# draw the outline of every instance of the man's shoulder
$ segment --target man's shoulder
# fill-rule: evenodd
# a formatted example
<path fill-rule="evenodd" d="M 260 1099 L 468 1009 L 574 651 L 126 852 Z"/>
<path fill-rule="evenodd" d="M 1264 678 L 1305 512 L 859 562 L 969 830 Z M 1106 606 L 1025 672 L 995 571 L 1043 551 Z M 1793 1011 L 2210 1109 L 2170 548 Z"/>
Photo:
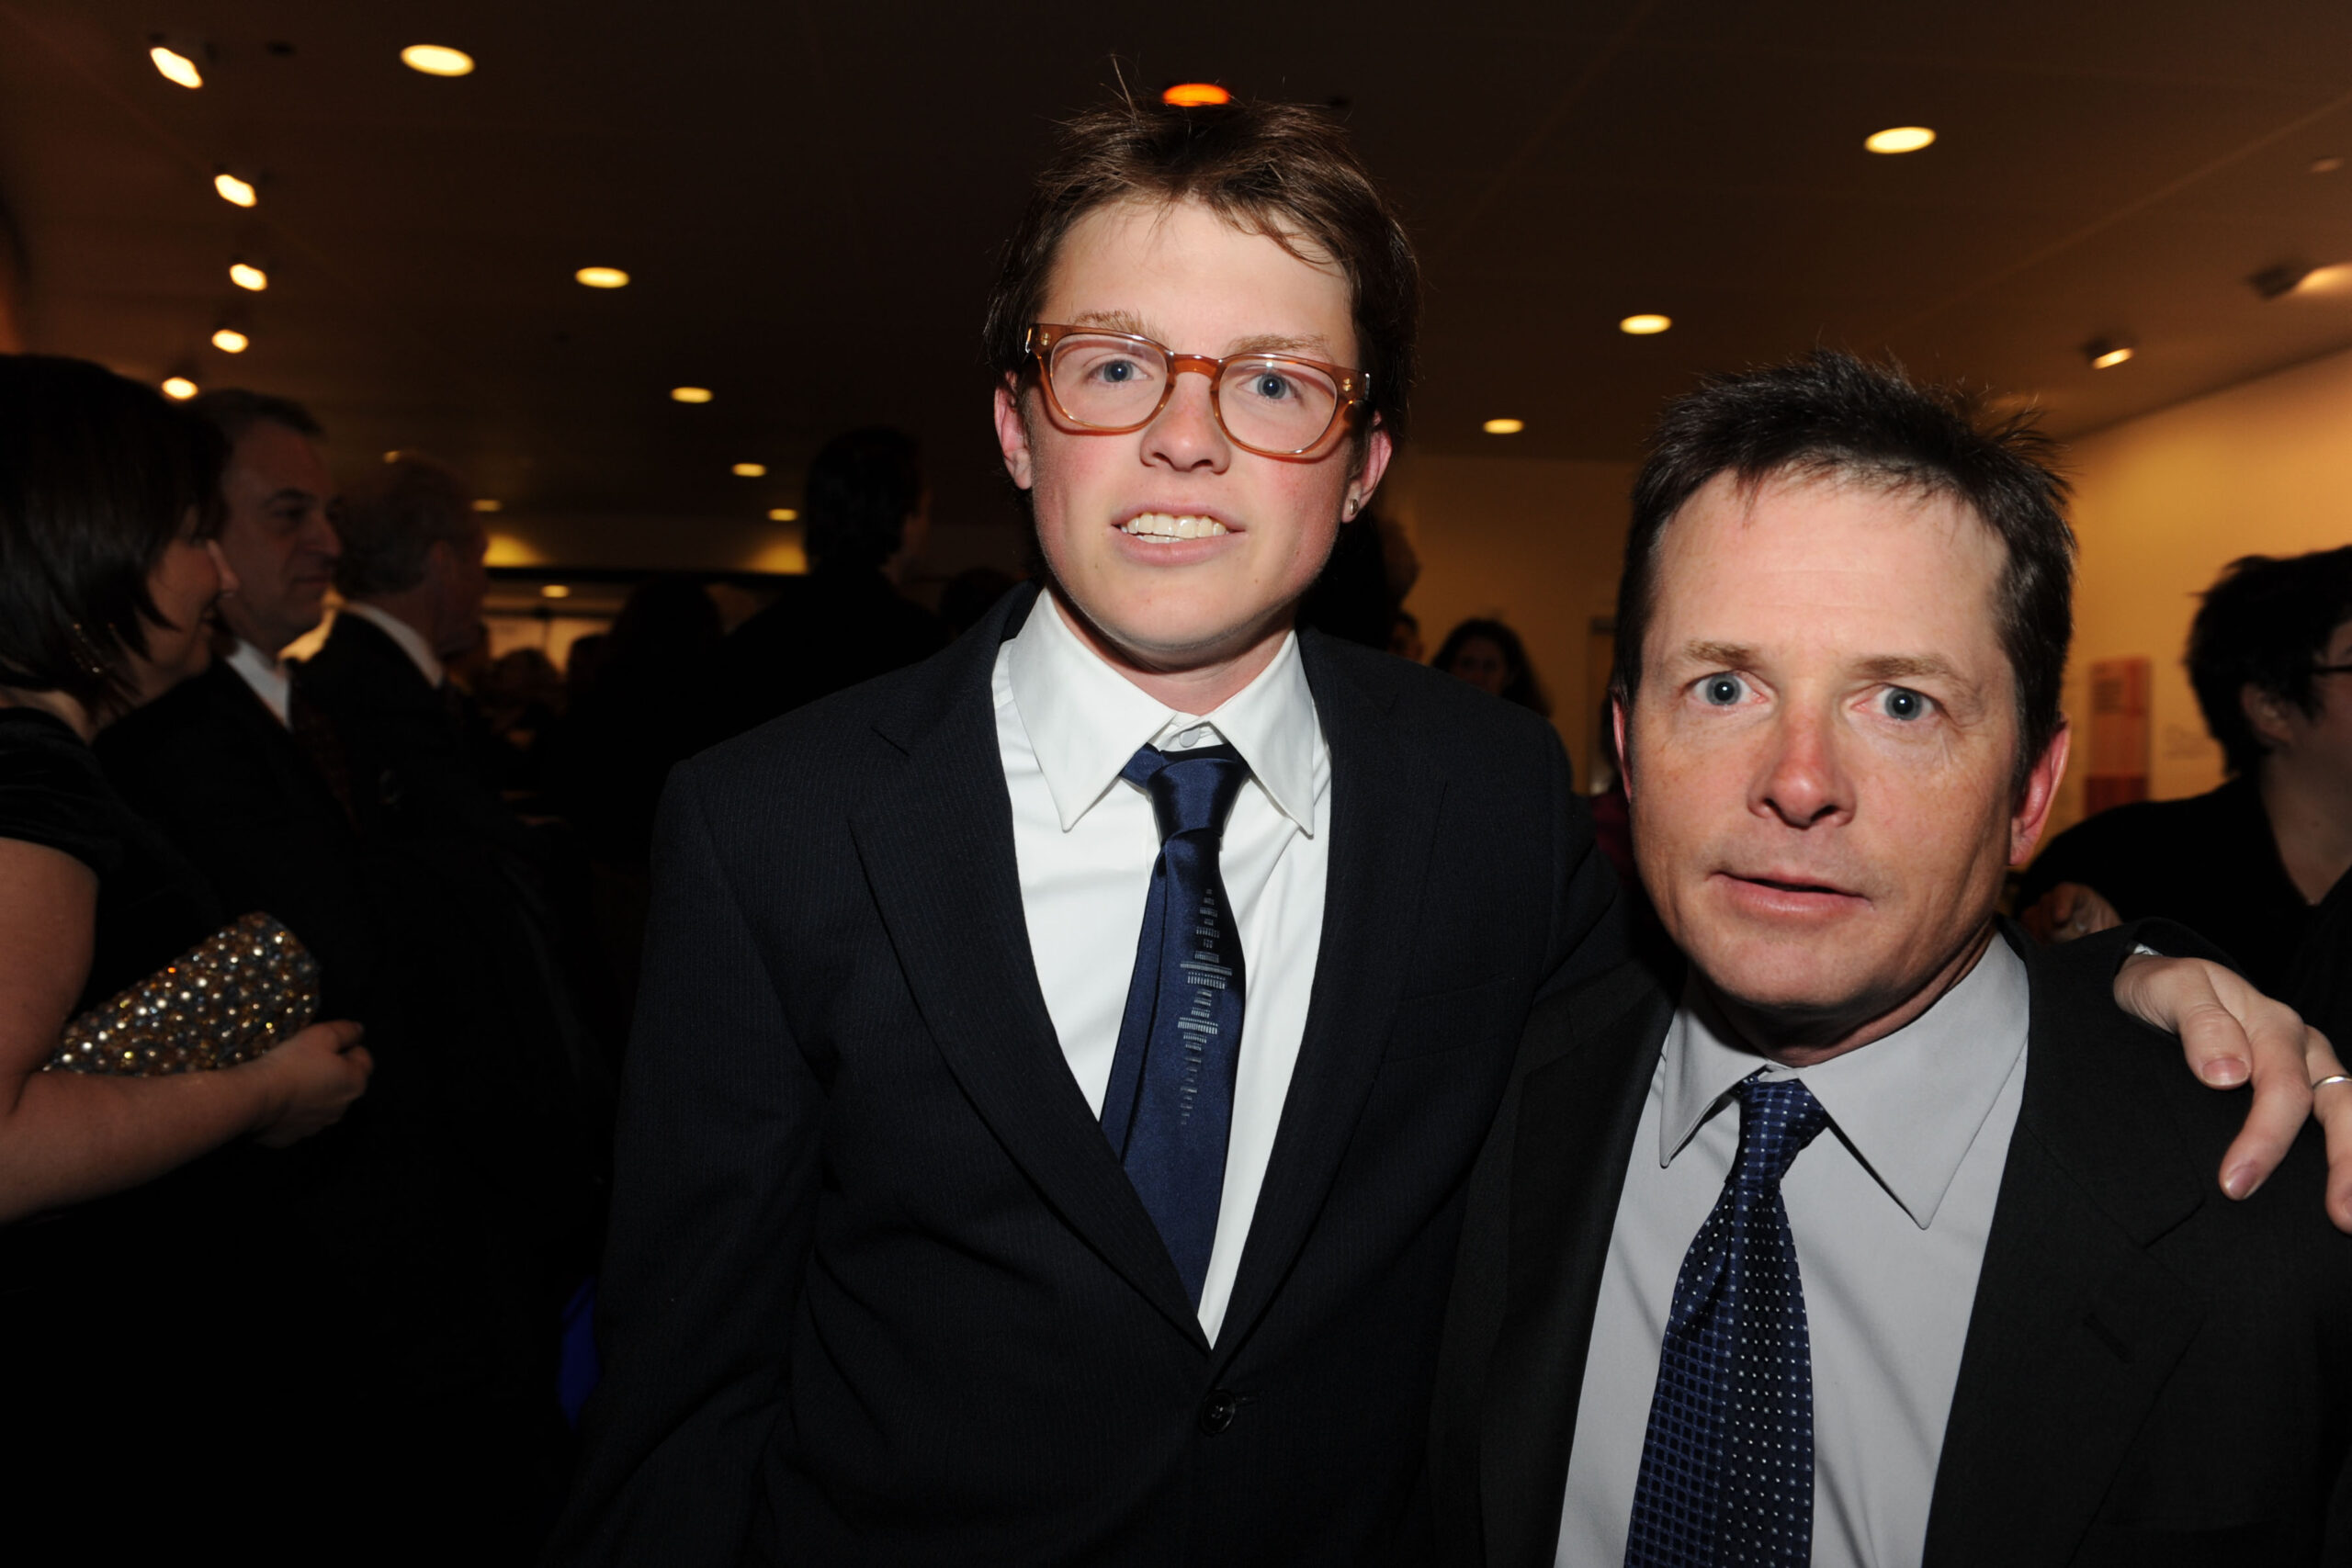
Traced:
<path fill-rule="evenodd" d="M 251 720 L 257 716 L 274 726 L 276 721 L 241 677 L 224 664 L 219 663 L 130 713 L 100 732 L 94 748 L 109 764 L 172 759 L 217 758 L 255 751 L 260 736 Z"/>
<path fill-rule="evenodd" d="M 962 717 L 994 728 L 985 686 L 959 692 L 956 671 L 942 668 L 947 656 L 940 656 L 819 698 L 720 742 L 680 764 L 674 778 L 708 802 L 771 798 L 785 791 L 811 809 L 854 805 L 883 777 L 903 765 L 912 748 L 961 701 L 975 710 Z M 1001 768 L 993 743 L 973 750 L 971 765 L 994 770 Z"/>
<path fill-rule="evenodd" d="M 1557 732 L 1543 716 L 1495 697 L 1461 680 L 1409 660 L 1315 631 L 1300 633 L 1311 686 L 1322 688 L 1333 682 L 1343 682 L 1388 712 L 1395 721 L 1456 753 L 1467 747 L 1470 758 L 1511 758 L 1519 761 L 1564 750 Z"/>

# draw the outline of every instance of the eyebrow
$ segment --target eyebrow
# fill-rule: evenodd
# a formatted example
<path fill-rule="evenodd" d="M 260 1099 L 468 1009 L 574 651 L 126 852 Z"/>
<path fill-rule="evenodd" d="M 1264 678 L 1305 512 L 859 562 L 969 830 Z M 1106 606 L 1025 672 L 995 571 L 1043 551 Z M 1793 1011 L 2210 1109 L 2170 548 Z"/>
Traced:
<path fill-rule="evenodd" d="M 263 504 L 272 506 L 290 502 L 308 504 L 316 503 L 320 498 L 314 493 L 301 488 L 289 486 L 282 488 L 269 496 Z"/>
<path fill-rule="evenodd" d="M 1257 353 L 1309 353 L 1324 358 L 1331 355 L 1328 341 L 1320 334 L 1301 335 L 1277 333 L 1251 334 L 1236 340 L 1223 357 Z M 1140 316 L 1126 309 L 1083 311 L 1072 317 L 1069 324 L 1075 326 L 1091 326 L 1165 342 L 1159 334 L 1148 328 Z"/>
<path fill-rule="evenodd" d="M 1882 681 L 1929 678 L 1947 679 L 1973 688 L 1973 684 L 1948 660 L 1937 655 L 1880 655 L 1860 660 L 1852 668 L 1857 674 Z M 1759 660 L 1758 650 L 1750 646 L 1696 639 L 1685 645 L 1680 655 L 1688 661 L 1735 668 L 1749 667 Z"/>

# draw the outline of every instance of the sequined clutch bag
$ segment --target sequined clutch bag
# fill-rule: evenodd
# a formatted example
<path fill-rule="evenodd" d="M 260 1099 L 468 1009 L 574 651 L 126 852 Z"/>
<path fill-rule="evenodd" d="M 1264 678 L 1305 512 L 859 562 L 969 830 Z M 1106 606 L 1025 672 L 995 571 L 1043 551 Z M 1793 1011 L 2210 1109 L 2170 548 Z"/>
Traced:
<path fill-rule="evenodd" d="M 266 913 L 254 912 L 230 924 L 159 972 L 74 1019 L 44 1069 L 148 1077 L 231 1066 L 263 1055 L 312 1022 L 319 1005 L 320 964 L 292 932 Z"/>

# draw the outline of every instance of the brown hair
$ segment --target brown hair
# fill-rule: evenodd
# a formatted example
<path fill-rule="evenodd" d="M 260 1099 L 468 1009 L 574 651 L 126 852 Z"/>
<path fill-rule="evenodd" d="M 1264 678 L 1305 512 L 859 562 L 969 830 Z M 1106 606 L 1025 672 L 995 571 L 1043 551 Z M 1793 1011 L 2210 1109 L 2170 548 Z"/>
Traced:
<path fill-rule="evenodd" d="M 473 511 L 471 488 L 454 470 L 419 453 L 398 452 L 348 491 L 335 525 L 344 547 L 336 567 L 336 587 L 346 598 L 402 592 L 423 581 L 431 545 L 444 541 L 456 545 L 473 540 L 483 527 Z"/>
<path fill-rule="evenodd" d="M 1329 114 L 1305 106 L 1236 100 L 1223 106 L 1187 107 L 1129 101 L 1091 110 L 1065 124 L 1056 152 L 1035 183 L 1027 209 L 1004 252 L 1001 276 L 989 299 L 984 339 L 988 365 L 998 375 L 1026 376 L 1035 369 L 1024 341 L 1038 314 L 1060 243 L 1078 220 L 1098 208 L 1125 200 L 1200 201 L 1234 228 L 1270 238 L 1295 255 L 1313 260 L 1301 243 L 1329 256 L 1348 279 L 1358 344 L 1357 366 L 1371 376 L 1369 408 L 1396 440 L 1402 437 L 1413 375 L 1419 299 L 1419 265 L 1403 226 Z"/>
<path fill-rule="evenodd" d="M 153 390 L 85 361 L 33 355 L 0 355 L 0 686 L 64 693 L 93 711 L 130 706 L 133 660 L 146 657 L 148 626 L 167 625 L 150 594 L 149 579 L 193 511 L 199 538 L 216 535 L 223 514 L 219 487 L 227 445 L 212 426 Z"/>

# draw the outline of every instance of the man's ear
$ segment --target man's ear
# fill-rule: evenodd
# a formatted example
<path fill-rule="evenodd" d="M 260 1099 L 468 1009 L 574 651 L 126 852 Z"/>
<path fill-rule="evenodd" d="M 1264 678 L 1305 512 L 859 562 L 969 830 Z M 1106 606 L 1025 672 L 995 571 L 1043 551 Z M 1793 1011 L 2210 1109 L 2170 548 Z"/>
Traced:
<path fill-rule="evenodd" d="M 2290 743 L 2293 738 L 2286 719 L 2284 699 L 2248 682 L 2241 687 L 2239 697 L 2241 709 L 2249 726 L 2267 750 Z"/>
<path fill-rule="evenodd" d="M 994 419 L 1003 461 L 1013 484 L 1026 491 L 1034 486 L 1034 457 L 1025 423 L 1017 376 L 1008 372 L 995 391 Z"/>
<path fill-rule="evenodd" d="M 1628 717 L 1623 695 L 1612 690 L 1610 698 L 1611 720 L 1616 753 L 1616 772 L 1620 784 L 1631 802 L 1633 788 L 1627 743 Z"/>
<path fill-rule="evenodd" d="M 1354 469 L 1351 476 L 1342 512 L 1343 521 L 1353 521 L 1369 503 L 1383 478 L 1393 455 L 1393 440 L 1376 413 Z"/>
<path fill-rule="evenodd" d="M 2071 745 L 2071 729 L 2063 714 L 2057 730 L 2027 776 L 2012 818 L 2008 864 L 2021 865 L 2032 853 L 2043 831 L 2060 784 L 2064 776 Z"/>

